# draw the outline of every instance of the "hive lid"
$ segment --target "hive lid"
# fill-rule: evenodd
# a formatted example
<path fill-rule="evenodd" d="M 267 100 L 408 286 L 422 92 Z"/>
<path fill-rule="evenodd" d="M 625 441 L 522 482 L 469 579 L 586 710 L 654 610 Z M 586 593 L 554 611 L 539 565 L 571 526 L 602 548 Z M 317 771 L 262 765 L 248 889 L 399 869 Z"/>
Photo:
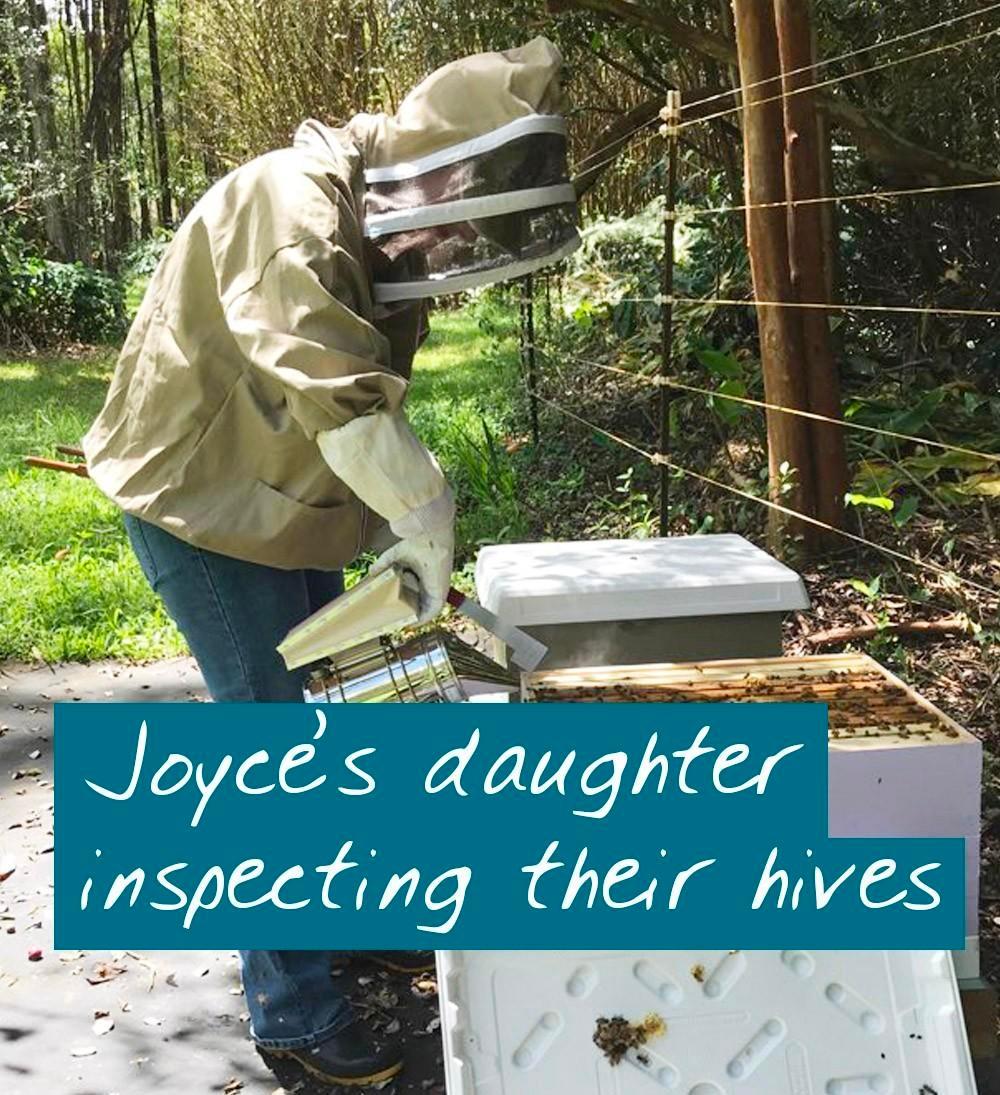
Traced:
<path fill-rule="evenodd" d="M 417 621 L 419 593 L 400 567 L 393 566 L 377 575 L 364 578 L 351 589 L 307 618 L 290 631 L 277 647 L 289 671 L 399 629 L 414 625 Z"/>
<path fill-rule="evenodd" d="M 606 540 L 499 545 L 486 547 L 478 554 L 476 580 L 479 601 L 506 622 L 518 625 L 571 623 L 766 612 L 783 612 L 807 608 L 810 602 L 801 578 L 792 570 L 735 533 L 640 540 Z"/>
<path fill-rule="evenodd" d="M 976 1089 L 950 955 L 942 951 L 455 951 L 439 953 L 441 999 L 451 1095 L 537 1095 L 541 1092 L 572 1092 L 576 1095 L 653 1095 L 657 1092 L 708 1095 L 975 1095 Z M 636 1024 L 652 1013 L 665 1021 L 666 1030 L 612 1065 L 594 1040 L 598 1018 L 620 1016 Z"/>

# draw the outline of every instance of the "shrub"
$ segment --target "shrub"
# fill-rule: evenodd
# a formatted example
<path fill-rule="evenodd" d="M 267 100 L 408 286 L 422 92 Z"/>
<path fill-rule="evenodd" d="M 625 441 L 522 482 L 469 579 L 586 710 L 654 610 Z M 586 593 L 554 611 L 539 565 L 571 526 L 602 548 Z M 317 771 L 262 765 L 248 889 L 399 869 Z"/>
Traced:
<path fill-rule="evenodd" d="M 129 322 L 133 319 L 140 305 L 149 282 L 172 236 L 172 232 L 165 229 L 158 229 L 151 239 L 140 241 L 130 250 L 122 267 L 121 278 L 123 288 L 125 312 Z"/>
<path fill-rule="evenodd" d="M 5 234 L 0 239 L 0 342 L 36 346 L 72 341 L 95 343 L 113 340 L 122 332 L 124 318 L 123 298 L 119 284 L 113 279 L 80 263 L 62 263 L 43 259 L 29 253 L 15 235 Z"/>

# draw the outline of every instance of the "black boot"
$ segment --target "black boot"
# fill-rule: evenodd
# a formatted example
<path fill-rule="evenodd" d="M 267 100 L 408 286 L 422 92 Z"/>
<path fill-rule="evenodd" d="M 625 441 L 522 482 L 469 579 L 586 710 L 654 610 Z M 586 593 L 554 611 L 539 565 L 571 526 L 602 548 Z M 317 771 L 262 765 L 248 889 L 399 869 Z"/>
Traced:
<path fill-rule="evenodd" d="M 381 1083 L 395 1076 L 403 1067 L 402 1051 L 398 1041 L 390 1038 L 378 1044 L 371 1032 L 359 1020 L 354 1020 L 348 1027 L 315 1046 L 296 1049 L 268 1049 L 264 1051 L 274 1057 L 293 1060 L 310 1074 L 328 1085 L 357 1086 Z"/>
<path fill-rule="evenodd" d="M 357 957 L 368 960 L 381 967 L 396 972 L 410 974 L 416 974 L 432 971 L 435 967 L 435 952 L 427 950 L 406 951 L 402 950 L 387 950 L 385 951 L 376 951 L 354 952 Z"/>

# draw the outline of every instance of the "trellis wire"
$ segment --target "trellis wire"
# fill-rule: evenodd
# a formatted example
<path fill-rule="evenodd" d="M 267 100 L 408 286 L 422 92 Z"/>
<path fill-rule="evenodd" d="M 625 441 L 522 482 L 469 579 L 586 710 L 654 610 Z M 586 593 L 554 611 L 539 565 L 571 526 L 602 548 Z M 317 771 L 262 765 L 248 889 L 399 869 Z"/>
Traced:
<path fill-rule="evenodd" d="M 560 413 L 644 458 L 654 466 L 664 465 L 678 473 L 695 479 L 749 501 L 757 503 L 771 510 L 835 534 L 920 569 L 929 570 L 951 581 L 966 585 L 993 598 L 1000 596 L 1000 588 L 993 588 L 960 575 L 930 560 L 921 560 L 827 523 L 769 499 L 761 497 L 678 464 L 662 454 L 653 453 L 630 441 L 585 419 L 554 401 L 539 395 L 540 401 Z"/>
<path fill-rule="evenodd" d="M 743 87 L 729 89 L 686 103 L 683 109 L 688 110 L 771 83 L 806 72 L 814 72 L 829 65 L 843 61 L 951 26 L 969 19 L 988 14 L 1000 8 L 1000 3 L 993 3 L 984 8 L 964 13 L 900 35 L 828 58 L 821 58 L 810 64 L 770 77 L 755 81 Z"/>
<path fill-rule="evenodd" d="M 890 39 L 851 51 L 748 84 L 744 87 L 732 88 L 685 104 L 683 109 L 688 110 L 731 95 L 740 95 L 749 90 L 805 72 L 814 71 L 833 63 L 844 60 L 952 25 L 970 18 L 985 15 L 1000 9 L 999 2 L 973 12 L 963 14 Z M 761 105 L 842 82 L 974 42 L 1000 32 L 1000 26 L 988 31 L 889 61 L 861 70 L 798 88 L 756 101 L 749 105 Z M 657 118 L 651 118 L 636 125 L 598 149 L 589 153 L 579 167 L 587 173 L 600 169 L 616 159 L 628 141 L 637 133 L 655 124 Z M 745 107 L 741 104 L 722 111 L 680 123 L 681 129 L 738 113 Z M 615 152 L 595 165 L 588 162 L 612 148 Z M 811 201 L 828 199 L 804 199 L 803 203 Z M 722 212 L 735 207 L 725 207 Z"/>
<path fill-rule="evenodd" d="M 1000 178 L 992 180 L 889 190 L 856 192 L 844 195 L 833 195 L 759 203 L 701 208 L 694 207 L 677 211 L 678 218 L 696 219 L 702 216 L 780 208 L 828 204 L 844 204 L 856 201 L 871 200 L 877 201 L 914 196 L 1000 188 Z"/>
<path fill-rule="evenodd" d="M 995 27 L 990 30 L 937 46 L 849 73 L 834 77 L 750 102 L 744 105 L 748 108 L 785 100 L 790 97 L 803 94 L 887 69 L 898 65 L 938 54 L 986 39 L 1000 33 L 1000 27 Z M 742 112 L 745 108 L 743 104 L 680 123 L 682 130 L 694 125 L 701 124 Z"/>
<path fill-rule="evenodd" d="M 675 297 L 671 300 L 674 305 L 710 306 L 766 307 L 822 310 L 844 312 L 856 311 L 861 312 L 899 314 L 939 315 L 966 318 L 1000 318 L 1000 310 L 957 308 L 939 308 L 920 306 L 900 306 L 857 304 L 846 302 L 827 302 L 775 301 L 754 299 L 682 297 Z M 617 303 L 643 303 L 660 305 L 662 301 L 660 296 L 648 297 L 630 297 L 620 298 Z"/>
<path fill-rule="evenodd" d="M 573 362 L 616 374 L 652 386 L 665 386 L 690 393 L 733 402 L 834 425 L 844 428 L 905 441 L 996 463 L 1000 462 L 1000 453 L 990 453 L 919 436 L 824 415 L 814 412 L 773 403 L 744 396 L 739 396 L 693 385 L 670 378 L 664 378 L 578 357 L 572 357 Z M 546 351 L 542 348 L 542 353 L 549 357 Z"/>

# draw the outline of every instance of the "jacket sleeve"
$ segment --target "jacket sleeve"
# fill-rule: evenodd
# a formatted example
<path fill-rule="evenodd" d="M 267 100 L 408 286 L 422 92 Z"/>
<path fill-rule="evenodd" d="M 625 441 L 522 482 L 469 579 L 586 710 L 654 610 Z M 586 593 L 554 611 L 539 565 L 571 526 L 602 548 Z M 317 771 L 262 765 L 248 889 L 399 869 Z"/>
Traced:
<path fill-rule="evenodd" d="M 356 258 L 327 239 L 312 237 L 280 249 L 269 259 L 256 283 L 233 299 L 225 309 L 228 326 L 248 364 L 248 369 L 281 386 L 290 413 L 309 438 L 377 410 L 397 410 L 404 397 L 408 381 L 391 369 L 388 341 L 356 311 L 359 281 L 366 276 Z"/>

